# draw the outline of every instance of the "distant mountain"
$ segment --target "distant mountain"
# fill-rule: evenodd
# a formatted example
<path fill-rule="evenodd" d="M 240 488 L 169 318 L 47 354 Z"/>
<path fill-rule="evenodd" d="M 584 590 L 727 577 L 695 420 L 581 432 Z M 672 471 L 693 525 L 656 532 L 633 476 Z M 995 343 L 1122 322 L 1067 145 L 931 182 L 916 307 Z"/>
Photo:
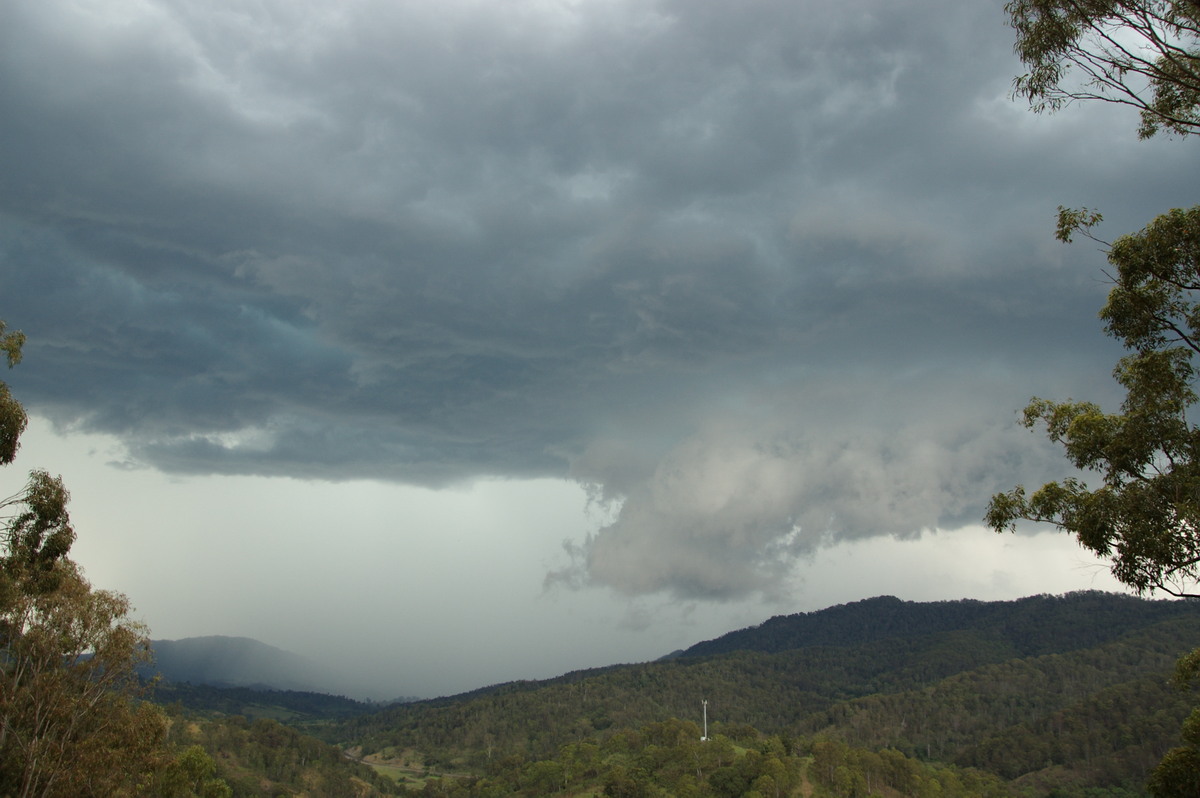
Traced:
<path fill-rule="evenodd" d="M 241 716 L 250 720 L 266 718 L 293 725 L 298 725 L 332 719 L 346 718 L 377 711 L 381 705 L 318 692 L 222 686 L 185 682 L 160 681 L 155 683 L 151 695 L 153 701 L 162 705 L 175 705 L 205 716 Z"/>
<path fill-rule="evenodd" d="M 219 636 L 207 636 L 172 640 L 151 640 L 155 660 L 153 666 L 147 669 L 147 675 L 160 674 L 167 682 L 228 687 L 243 687 L 320 692 L 333 682 L 331 676 L 305 658 L 250 638 Z"/>
<path fill-rule="evenodd" d="M 743 651 L 774 653 L 816 646 L 856 646 L 898 638 L 952 632 L 976 632 L 1012 648 L 1012 656 L 1031 656 L 1099 645 L 1148 625 L 1178 618 L 1200 618 L 1200 600 L 1149 600 L 1121 594 L 1084 590 L 1062 596 L 1040 595 L 1009 601 L 944 601 L 917 603 L 885 595 L 812 612 L 773 617 L 759 625 L 729 633 L 668 656 L 689 658 Z"/>

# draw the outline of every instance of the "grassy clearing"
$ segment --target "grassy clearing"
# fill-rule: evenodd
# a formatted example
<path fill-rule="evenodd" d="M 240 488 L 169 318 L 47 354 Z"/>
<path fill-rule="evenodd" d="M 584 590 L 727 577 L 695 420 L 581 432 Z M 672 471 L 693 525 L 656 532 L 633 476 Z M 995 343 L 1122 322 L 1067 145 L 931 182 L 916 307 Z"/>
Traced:
<path fill-rule="evenodd" d="M 439 771 L 428 767 L 420 753 L 411 749 L 399 751 L 389 748 L 365 756 L 361 756 L 361 749 L 357 747 L 348 749 L 344 753 L 348 758 L 369 766 L 380 774 L 403 785 L 421 787 L 430 779 L 455 778 L 464 778 L 468 774 Z"/>

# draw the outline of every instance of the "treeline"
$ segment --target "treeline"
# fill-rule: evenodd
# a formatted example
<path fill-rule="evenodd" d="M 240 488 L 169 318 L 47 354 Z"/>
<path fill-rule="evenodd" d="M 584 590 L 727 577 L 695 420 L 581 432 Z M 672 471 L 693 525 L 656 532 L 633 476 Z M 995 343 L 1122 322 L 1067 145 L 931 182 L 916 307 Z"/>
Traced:
<path fill-rule="evenodd" d="M 1192 619 L 1165 623 L 1094 649 L 1020 659 L 970 669 L 927 685 L 884 692 L 831 705 L 828 710 L 806 717 L 797 728 L 806 734 L 831 730 L 867 745 L 894 746 L 906 750 L 924 749 L 926 754 L 947 758 L 962 746 L 984 738 L 989 731 L 1038 721 L 1058 712 L 1086 704 L 1105 690 L 1147 678 L 1162 688 L 1154 699 L 1159 706 L 1181 696 L 1166 685 L 1176 661 L 1200 635 L 1200 624 Z"/>
<path fill-rule="evenodd" d="M 924 689 L 877 695 L 840 703 L 796 726 L 799 733 L 831 735 L 865 747 L 892 747 L 911 755 L 980 768 L 1022 783 L 1046 786 L 1083 785 L 1140 790 L 1149 771 L 1178 740 L 1180 727 L 1196 700 L 1168 683 L 1175 658 L 1195 639 L 1196 627 L 1189 621 L 1178 621 L 1093 650 L 1017 660 L 956 675 Z"/>
<path fill-rule="evenodd" d="M 811 757 L 807 775 L 817 787 L 813 794 L 821 797 L 862 798 L 887 794 L 909 796 L 913 798 L 949 798 L 953 796 L 970 796 L 974 798 L 999 798 L 1003 796 L 1026 796 L 1036 794 L 1015 785 L 1007 784 L 993 774 L 974 769 L 923 762 L 894 749 L 871 750 L 853 747 L 839 740 L 819 739 L 810 745 Z"/>
<path fill-rule="evenodd" d="M 271 719 L 261 718 L 251 721 L 244 717 L 202 718 L 174 715 L 167 740 L 182 751 L 199 749 L 213 764 L 204 781 L 222 783 L 228 787 L 227 793 L 213 787 L 208 794 L 202 788 L 180 794 L 227 796 L 233 798 L 276 798 L 280 796 L 326 796 L 330 798 L 370 798 L 403 793 L 394 781 L 380 775 L 372 768 L 349 759 L 342 750 Z"/>
<path fill-rule="evenodd" d="M 702 657 L 741 651 L 779 652 L 817 646 L 857 646 L 876 641 L 933 634 L 939 632 L 972 632 L 987 638 L 1011 652 L 1007 658 L 1034 656 L 1097 646 L 1152 624 L 1178 618 L 1200 616 L 1200 601 L 1151 601 L 1131 596 L 1094 591 L 1079 591 L 1060 596 L 1040 595 L 1009 601 L 988 602 L 966 599 L 954 601 L 912 602 L 885 595 L 811 612 L 773 617 L 759 625 L 736 631 L 696 644 L 676 656 Z"/>
<path fill-rule="evenodd" d="M 554 756 L 537 759 L 516 754 L 488 763 L 482 775 L 433 777 L 416 786 L 406 787 L 403 795 L 455 798 L 493 798 L 510 795 L 539 796 L 610 796 L 617 798 L 778 798 L 801 794 L 822 798 L 906 795 L 915 798 L 1000 798 L 1031 795 L 990 774 L 954 766 L 925 763 L 894 750 L 872 752 L 832 740 L 799 741 L 780 735 L 764 735 L 746 725 L 728 727 L 728 734 L 716 732 L 708 739 L 701 739 L 700 729 L 694 722 L 669 719 L 637 728 L 612 731 L 593 740 L 566 744 Z"/>

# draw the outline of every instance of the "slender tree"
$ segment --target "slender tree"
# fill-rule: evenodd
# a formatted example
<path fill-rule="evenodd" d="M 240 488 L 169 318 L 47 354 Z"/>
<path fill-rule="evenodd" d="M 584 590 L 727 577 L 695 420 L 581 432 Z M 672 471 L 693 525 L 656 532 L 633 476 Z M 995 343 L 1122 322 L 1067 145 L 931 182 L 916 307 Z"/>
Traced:
<path fill-rule="evenodd" d="M 1163 214 L 1138 233 L 1119 238 L 1107 251 L 1115 283 L 1100 314 L 1107 332 L 1131 350 L 1117 365 L 1113 375 L 1126 392 L 1119 413 L 1106 413 L 1094 402 L 1033 399 L 1023 412 L 1026 427 L 1042 426 L 1081 474 L 1046 484 L 1029 496 L 1021 485 L 992 499 L 985 520 L 996 530 L 1013 529 L 1018 519 L 1048 522 L 1074 534 L 1083 546 L 1110 560 L 1115 577 L 1141 592 L 1161 591 L 1178 596 L 1195 596 L 1200 574 L 1200 431 L 1188 418 L 1197 400 L 1195 356 L 1200 350 L 1200 207 Z M 1065 240 L 1097 223 L 1100 217 L 1092 212 L 1060 210 L 1059 238 Z"/>
<path fill-rule="evenodd" d="M 69 495 L 60 478 L 35 469 L 21 491 L 1 502 L 0 557 L 0 796 L 109 796 L 138 794 L 149 787 L 152 774 L 169 760 L 164 744 L 166 726 L 162 714 L 150 704 L 135 701 L 138 684 L 134 668 L 150 657 L 146 628 L 128 619 L 129 601 L 120 594 L 93 589 L 68 555 L 75 536 L 66 507 Z M 12 463 L 27 422 L 24 410 L 0 381 L 0 464 Z M 0 321 L 0 344 L 11 367 L 19 362 L 24 336 L 7 330 Z"/>

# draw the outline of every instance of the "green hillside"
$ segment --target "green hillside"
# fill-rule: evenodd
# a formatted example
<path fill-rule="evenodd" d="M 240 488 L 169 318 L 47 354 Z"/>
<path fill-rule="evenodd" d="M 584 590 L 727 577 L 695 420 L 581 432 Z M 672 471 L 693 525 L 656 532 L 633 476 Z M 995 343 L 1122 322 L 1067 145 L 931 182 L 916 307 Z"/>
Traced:
<path fill-rule="evenodd" d="M 812 612 L 773 617 L 761 624 L 697 644 L 675 656 L 698 657 L 741 651 L 778 652 L 821 645 L 851 646 L 891 639 L 928 635 L 939 632 L 975 632 L 1008 646 L 1015 656 L 1030 656 L 1095 646 L 1154 622 L 1200 615 L 1200 602 L 1172 600 L 1150 601 L 1132 596 L 1087 590 L 1062 596 L 1039 595 L 1010 601 L 987 602 L 965 599 L 956 601 L 910 602 L 886 595 Z"/>
<path fill-rule="evenodd" d="M 427 770 L 481 775 L 494 771 L 498 763 L 551 761 L 572 745 L 596 744 L 673 719 L 699 724 L 702 698 L 707 700 L 712 733 L 730 739 L 764 740 L 774 736 L 809 754 L 818 741 L 844 746 L 850 759 L 888 751 L 913 762 L 981 771 L 1020 794 L 1079 794 L 1138 794 L 1149 769 L 1176 740 L 1192 700 L 1167 684 L 1176 658 L 1200 642 L 1200 607 L 1191 602 L 1152 602 L 1124 596 L 1087 593 L 1009 602 L 941 602 L 923 605 L 878 598 L 807 615 L 790 616 L 720 638 L 724 653 L 697 656 L 696 649 L 663 661 L 576 672 L 551 680 L 500 685 L 458 696 L 397 706 L 344 721 L 325 732 L 368 756 L 418 752 Z"/>
<path fill-rule="evenodd" d="M 771 620 L 655 662 L 576 671 L 553 679 L 496 685 L 456 696 L 379 708 L 321 694 L 162 684 L 155 699 L 173 705 L 172 734 L 179 746 L 201 745 L 234 795 L 434 795 L 468 798 L 508 795 L 621 796 L 780 796 L 914 798 L 994 797 L 1127 798 L 1143 795 L 1147 774 L 1177 739 L 1194 700 L 1168 683 L 1177 658 L 1200 642 L 1200 603 L 1151 601 L 1100 592 L 1003 602 L 903 602 L 888 596 Z M 703 740 L 701 699 L 708 701 L 708 739 Z"/>

